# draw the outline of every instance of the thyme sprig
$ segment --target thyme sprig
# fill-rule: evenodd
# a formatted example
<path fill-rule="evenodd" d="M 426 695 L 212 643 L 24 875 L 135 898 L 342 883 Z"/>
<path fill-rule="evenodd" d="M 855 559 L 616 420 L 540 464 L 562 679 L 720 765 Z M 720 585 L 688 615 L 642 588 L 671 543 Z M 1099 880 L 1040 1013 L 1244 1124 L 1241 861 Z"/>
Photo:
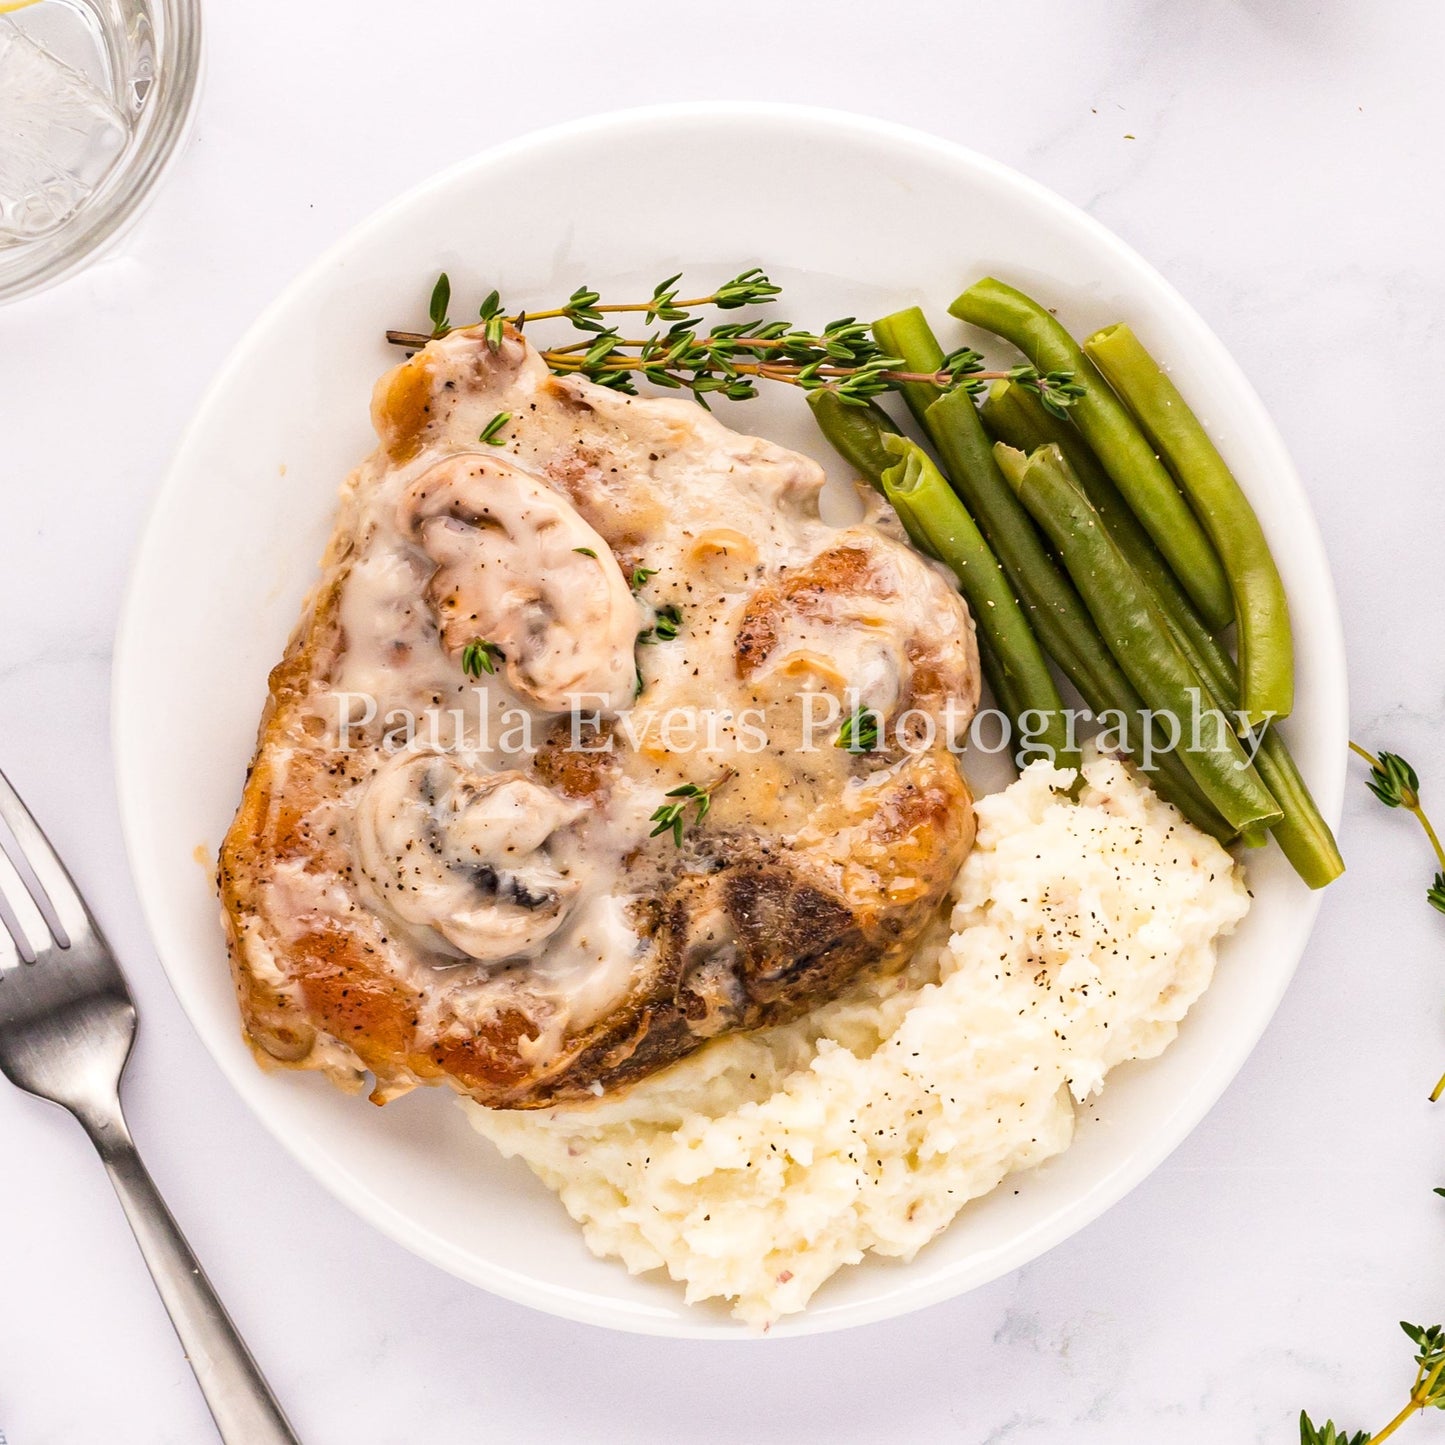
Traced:
<path fill-rule="evenodd" d="M 561 305 L 539 311 L 507 313 L 496 289 L 487 296 L 477 313 L 488 344 L 499 347 L 507 324 L 519 330 L 542 321 L 565 321 L 581 334 L 576 340 L 540 349 L 542 357 L 556 375 L 575 375 L 626 394 L 636 394 L 639 379 L 664 389 L 688 390 L 704 407 L 712 395 L 738 401 L 756 398 L 761 382 L 772 381 L 806 390 L 831 389 L 846 403 L 861 405 L 904 384 L 921 382 L 977 394 L 993 380 L 1008 379 L 1035 393 L 1050 412 L 1062 416 L 1085 389 L 1068 371 L 1040 372 L 1029 364 L 989 372 L 979 352 L 964 346 L 946 356 L 938 371 L 908 371 L 902 359 L 885 353 L 858 318 L 843 316 L 815 332 L 781 320 L 728 321 L 705 327 L 699 309 L 734 310 L 772 303 L 782 292 L 761 270 L 752 267 L 703 295 L 679 298 L 680 273 L 657 283 L 647 301 L 603 302 L 598 291 L 581 286 Z M 388 330 L 388 342 L 416 349 L 449 332 L 450 279 L 443 272 L 432 293 L 430 333 Z M 657 329 L 643 336 L 624 335 L 607 317 L 632 312 Z"/>
<path fill-rule="evenodd" d="M 686 811 L 690 806 L 695 809 L 694 826 L 700 825 L 709 812 L 713 794 L 737 773 L 733 768 L 727 766 L 713 782 L 705 786 L 689 783 L 668 791 L 664 796 L 672 801 L 659 807 L 649 819 L 656 824 L 649 837 L 655 837 L 668 832 L 672 833 L 675 846 L 681 847 L 686 820 Z"/>
<path fill-rule="evenodd" d="M 1366 780 L 1367 786 L 1387 807 L 1395 808 L 1402 807 L 1416 818 L 1430 843 L 1439 867 L 1433 883 L 1426 893 L 1427 901 L 1440 912 L 1445 913 L 1445 847 L 1420 802 L 1418 776 L 1412 766 L 1398 755 L 1382 750 L 1378 757 L 1351 741 L 1350 748 L 1370 765 L 1371 770 Z"/>
<path fill-rule="evenodd" d="M 1303 1410 L 1300 1416 L 1300 1445 L 1380 1445 L 1413 1416 L 1431 1408 L 1445 1410 L 1445 1329 L 1438 1325 L 1426 1327 L 1402 1321 L 1400 1327 L 1415 1346 L 1414 1360 L 1417 1367 L 1407 1403 L 1378 1433 L 1358 1432 L 1351 1434 L 1339 1430 L 1330 1419 L 1322 1426 L 1315 1426 Z"/>
<path fill-rule="evenodd" d="M 463 647 L 461 655 L 461 663 L 464 673 L 469 677 L 478 678 L 485 674 L 494 676 L 496 669 L 496 662 L 504 659 L 504 654 L 499 644 L 480 638 L 474 638 Z"/>
<path fill-rule="evenodd" d="M 1415 817 L 1431 845 L 1438 868 L 1425 896 L 1428 903 L 1439 912 L 1445 913 L 1445 846 L 1421 803 L 1419 778 L 1414 768 L 1399 755 L 1382 750 L 1378 756 L 1351 740 L 1349 748 L 1371 766 L 1365 784 L 1386 807 L 1404 809 Z M 1430 1101 L 1437 1102 L 1445 1093 L 1445 1075 L 1441 1076 L 1430 1095 Z"/>
<path fill-rule="evenodd" d="M 1405 1405 L 1378 1433 L 1341 1431 L 1331 1419 L 1317 1427 L 1302 1409 L 1299 1419 L 1301 1445 L 1380 1445 L 1412 1417 L 1430 1408 L 1445 1410 L 1445 1327 L 1417 1325 L 1402 1321 L 1401 1328 L 1415 1347 L 1416 1370 Z M 1365 785 L 1388 808 L 1402 808 L 1414 815 L 1429 840 L 1440 869 L 1426 895 L 1432 906 L 1445 913 L 1445 849 L 1420 800 L 1420 781 L 1414 768 L 1399 755 L 1383 750 L 1377 755 L 1351 740 L 1349 747 L 1370 766 Z M 1433 1103 L 1445 1093 L 1445 1077 L 1440 1079 L 1430 1097 Z M 1445 1188 L 1436 1188 L 1435 1193 L 1445 1198 Z"/>

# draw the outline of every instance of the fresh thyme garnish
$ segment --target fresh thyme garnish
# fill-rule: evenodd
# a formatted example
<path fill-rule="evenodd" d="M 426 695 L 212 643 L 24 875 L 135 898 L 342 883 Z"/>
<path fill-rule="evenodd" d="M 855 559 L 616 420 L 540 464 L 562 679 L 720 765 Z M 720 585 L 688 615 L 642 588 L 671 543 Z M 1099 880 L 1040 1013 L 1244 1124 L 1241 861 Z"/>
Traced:
<path fill-rule="evenodd" d="M 1382 750 L 1378 757 L 1351 741 L 1350 748 L 1371 765 L 1371 771 L 1366 781 L 1368 788 L 1387 806 L 1393 808 L 1403 807 L 1415 817 L 1429 840 L 1439 866 L 1433 882 L 1426 892 L 1427 901 L 1440 912 L 1445 913 L 1445 848 L 1419 800 L 1419 778 L 1412 766 L 1398 755 Z"/>
<path fill-rule="evenodd" d="M 1432 884 L 1426 891 L 1427 901 L 1440 912 L 1445 913 L 1445 847 L 1419 801 L 1419 778 L 1411 765 L 1398 755 L 1383 750 L 1377 757 L 1351 741 L 1350 748 L 1371 765 L 1371 771 L 1366 781 L 1369 788 L 1386 806 L 1393 808 L 1403 807 L 1416 818 L 1431 844 L 1439 868 Z"/>
<path fill-rule="evenodd" d="M 879 718 L 877 712 L 861 706 L 845 719 L 835 740 L 835 746 L 856 753 L 872 752 L 877 749 L 879 742 Z"/>
<path fill-rule="evenodd" d="M 495 414 L 479 434 L 479 441 L 488 445 L 500 446 L 505 444 L 504 439 L 499 435 L 512 419 L 512 413 L 504 411 Z"/>
<path fill-rule="evenodd" d="M 675 801 L 660 806 L 649 819 L 657 825 L 649 836 L 655 837 L 670 831 L 673 835 L 675 846 L 681 847 L 686 823 L 685 810 L 690 806 L 695 806 L 694 826 L 700 825 L 710 810 L 712 797 L 715 791 L 737 774 L 728 766 L 713 782 L 705 787 L 689 783 L 669 791 L 664 796 Z"/>
<path fill-rule="evenodd" d="M 447 314 L 450 301 L 450 281 L 446 272 L 442 272 L 435 283 L 429 305 L 429 315 L 432 325 L 432 338 L 443 336 L 451 329 Z"/>
<path fill-rule="evenodd" d="M 1414 1358 L 1417 1368 L 1406 1405 L 1378 1433 L 1358 1432 L 1348 1434 L 1338 1430 L 1331 1420 L 1321 1427 L 1315 1426 L 1303 1410 L 1300 1416 L 1300 1445 L 1378 1445 L 1392 1435 L 1414 1415 L 1430 1408 L 1445 1409 L 1445 1329 L 1438 1325 L 1425 1327 L 1401 1321 L 1401 1328 L 1416 1347 Z"/>
<path fill-rule="evenodd" d="M 598 554 L 592 549 L 588 547 L 577 547 L 572 550 L 578 554 L 597 560 Z"/>
<path fill-rule="evenodd" d="M 539 350 L 555 375 L 579 375 L 597 384 L 634 395 L 638 378 L 665 389 L 686 389 L 705 407 L 714 394 L 738 401 L 757 397 L 759 382 L 774 381 L 807 390 L 830 389 L 848 404 L 860 405 L 909 381 L 979 392 L 992 380 L 1007 379 L 1035 393 L 1050 411 L 1060 416 L 1085 390 L 1068 371 L 1041 372 L 1026 364 L 1003 371 L 985 371 L 982 355 L 967 346 L 948 355 L 937 372 L 913 372 L 880 348 L 867 326 L 851 316 L 832 321 L 820 331 L 799 330 L 784 320 L 727 322 L 704 328 L 698 309 L 734 310 L 773 302 L 781 291 L 762 271 L 752 267 L 705 295 L 678 298 L 679 273 L 657 284 L 646 302 L 603 303 L 597 290 L 580 286 L 562 306 L 506 315 L 498 291 L 492 291 L 478 310 L 488 344 L 498 347 L 507 323 L 518 329 L 551 320 L 567 322 L 582 335 L 576 340 Z M 416 348 L 447 333 L 450 284 L 443 274 L 433 295 L 431 334 L 390 330 L 386 338 L 394 344 Z M 656 329 L 643 336 L 626 336 L 607 317 L 631 312 Z"/>
<path fill-rule="evenodd" d="M 1439 867 L 1431 884 L 1426 891 L 1426 901 L 1437 910 L 1445 914 L 1445 847 L 1420 802 L 1418 776 L 1412 766 L 1398 755 L 1382 750 L 1377 756 L 1351 740 L 1349 747 L 1369 764 L 1371 769 L 1365 783 L 1380 801 L 1390 808 L 1403 808 L 1415 817 L 1430 843 Z M 1445 1075 L 1441 1076 L 1430 1095 L 1431 1102 L 1437 1102 L 1445 1093 Z"/>
<path fill-rule="evenodd" d="M 505 657 L 499 645 L 483 639 L 477 638 L 466 644 L 462 651 L 461 662 L 464 673 L 470 677 L 477 678 L 483 674 L 494 675 L 496 670 L 495 663 Z"/>
<path fill-rule="evenodd" d="M 655 616 L 654 625 L 638 636 L 638 642 L 643 644 L 676 640 L 683 621 L 681 611 L 677 606 L 670 604 L 658 610 Z"/>
<path fill-rule="evenodd" d="M 633 569 L 631 580 L 631 588 L 635 591 L 640 590 L 652 576 L 656 575 L 657 569 L 648 569 L 639 566 Z"/>
<path fill-rule="evenodd" d="M 1416 1371 L 1405 1406 L 1377 1433 L 1342 1431 L 1330 1420 L 1316 1427 L 1304 1410 L 1299 1420 L 1301 1445 L 1378 1445 L 1394 1434 L 1409 1418 L 1430 1408 L 1445 1409 L 1445 1329 L 1438 1325 L 1427 1327 L 1401 1322 L 1402 1329 L 1415 1346 Z M 1383 750 L 1377 756 L 1351 740 L 1350 748 L 1371 766 L 1366 785 L 1389 808 L 1402 808 L 1413 814 L 1428 838 L 1441 869 L 1427 893 L 1428 902 L 1445 914 L 1445 850 L 1434 827 L 1421 805 L 1419 777 L 1413 767 L 1399 755 Z M 1433 1103 L 1445 1093 L 1445 1077 L 1440 1079 L 1430 1097 Z M 1433 1193 L 1445 1198 L 1445 1188 L 1436 1188 Z"/>

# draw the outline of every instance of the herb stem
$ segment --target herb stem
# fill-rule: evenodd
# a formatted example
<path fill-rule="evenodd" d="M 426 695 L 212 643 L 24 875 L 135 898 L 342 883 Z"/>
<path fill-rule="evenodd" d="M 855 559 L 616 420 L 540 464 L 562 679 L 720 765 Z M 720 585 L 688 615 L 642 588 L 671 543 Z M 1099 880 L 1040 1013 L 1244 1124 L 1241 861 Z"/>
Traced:
<path fill-rule="evenodd" d="M 1419 821 L 1431 844 L 1438 862 L 1445 871 L 1445 851 L 1434 827 L 1422 808 L 1417 807 L 1411 810 Z"/>
<path fill-rule="evenodd" d="M 608 370 L 646 373 L 666 364 L 662 358 L 647 360 L 623 351 L 610 352 L 599 359 L 586 357 L 595 343 L 586 340 L 541 350 L 539 354 L 553 372 L 561 374 L 591 374 L 601 365 Z M 804 385 L 803 372 L 840 381 L 858 374 L 859 368 L 825 365 L 806 368 L 793 362 L 729 361 L 729 371 L 793 385 Z M 924 372 L 887 369 L 870 373 L 886 383 L 925 384 L 947 387 L 957 380 L 950 371 Z M 385 338 L 391 344 L 420 350 L 434 338 L 423 333 L 388 330 Z M 1011 371 L 984 371 L 969 373 L 971 383 L 1015 379 Z M 764 339 L 743 338 L 731 344 L 751 348 L 780 344 Z M 617 346 L 640 348 L 648 343 L 639 339 L 618 339 Z M 544 313 L 535 313 L 527 319 L 538 320 Z"/>
<path fill-rule="evenodd" d="M 574 314 L 571 307 L 521 313 L 515 316 L 508 316 L 504 319 L 515 326 L 521 320 L 529 324 L 536 321 L 554 319 L 569 319 Z M 654 312 L 658 303 L 652 302 L 594 304 L 587 309 L 592 312 L 609 313 L 623 313 Z M 708 295 L 694 298 L 671 300 L 668 305 L 683 310 L 691 310 L 716 304 L 719 298 L 717 292 Z"/>
<path fill-rule="evenodd" d="M 1420 824 L 1431 844 L 1436 858 L 1442 869 L 1445 869 L 1445 850 L 1437 833 L 1430 820 L 1421 807 L 1418 805 L 1410 809 Z"/>
<path fill-rule="evenodd" d="M 1417 791 L 1413 790 L 1401 796 L 1400 804 L 1416 818 L 1430 843 L 1441 870 L 1445 872 L 1445 848 L 1436 830 L 1420 802 Z M 1380 758 L 1353 741 L 1349 741 L 1349 748 L 1370 765 L 1373 770 L 1381 770 L 1383 766 Z"/>
<path fill-rule="evenodd" d="M 1423 1362 L 1417 1369 L 1416 1383 L 1405 1406 L 1379 1431 L 1369 1437 L 1373 1445 L 1377 1445 L 1393 1434 L 1415 1414 L 1423 1411 L 1434 1403 L 1434 1393 L 1445 1370 L 1445 1356 L 1442 1357 L 1426 1375 Z"/>
<path fill-rule="evenodd" d="M 1424 1408 L 1423 1402 L 1417 1402 L 1413 1393 L 1408 1404 L 1378 1432 L 1369 1437 L 1375 1445 L 1392 1435 L 1410 1418 L 1419 1410 Z"/>
<path fill-rule="evenodd" d="M 426 346 L 431 340 L 435 339 L 431 334 L 388 329 L 385 334 L 387 343 L 410 348 L 420 349 Z"/>
<path fill-rule="evenodd" d="M 803 367 L 787 362 L 733 362 L 728 365 L 730 370 L 767 379 L 794 384 L 801 384 Z M 580 343 L 573 346 L 543 350 L 539 353 L 553 371 L 587 372 L 594 369 L 596 364 L 568 354 L 585 350 L 587 343 Z M 946 387 L 956 379 L 948 372 L 925 373 L 887 369 L 871 373 L 885 382 L 928 383 Z M 603 356 L 600 363 L 609 369 L 645 372 L 655 368 L 658 363 L 634 358 L 621 351 Z M 857 368 L 824 365 L 808 368 L 811 375 L 842 379 L 857 374 Z M 1012 373 L 1004 371 L 982 371 L 970 373 L 970 381 L 1008 380 Z M 627 341 L 619 345 L 638 346 L 644 343 Z M 749 340 L 741 345 L 753 345 Z"/>

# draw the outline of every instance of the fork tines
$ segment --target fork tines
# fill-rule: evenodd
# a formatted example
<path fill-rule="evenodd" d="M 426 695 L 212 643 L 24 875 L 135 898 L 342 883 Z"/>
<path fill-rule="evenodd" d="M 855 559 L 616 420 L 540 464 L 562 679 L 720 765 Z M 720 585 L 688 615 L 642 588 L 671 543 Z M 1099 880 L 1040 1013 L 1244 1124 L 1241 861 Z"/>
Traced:
<path fill-rule="evenodd" d="M 24 962 L 39 959 L 54 949 L 66 947 L 93 927 L 87 910 L 65 868 L 7 778 L 0 771 L 0 815 L 14 839 L 15 853 L 33 873 L 36 887 L 28 885 L 6 848 L 0 845 L 0 900 L 8 916 L 0 927 L 0 976 Z M 50 910 L 59 925 L 59 933 L 47 921 L 44 909 Z"/>

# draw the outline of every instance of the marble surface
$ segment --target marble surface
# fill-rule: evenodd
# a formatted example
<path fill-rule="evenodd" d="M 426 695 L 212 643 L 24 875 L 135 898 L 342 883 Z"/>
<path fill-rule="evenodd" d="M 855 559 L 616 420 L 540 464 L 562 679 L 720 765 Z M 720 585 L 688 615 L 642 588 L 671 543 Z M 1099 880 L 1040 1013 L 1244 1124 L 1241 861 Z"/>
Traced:
<path fill-rule="evenodd" d="M 111 633 L 132 549 L 167 458 L 201 390 L 257 311 L 317 252 L 398 191 L 474 150 L 547 121 L 647 99 L 785 98 L 868 110 L 966 142 L 1051 185 L 1123 235 L 1176 282 L 1232 348 L 1272 409 L 1309 485 L 1336 571 L 1350 648 L 1355 736 L 1405 752 L 1445 800 L 1445 679 L 1434 633 L 1445 599 L 1441 408 L 1445 206 L 1436 153 L 1445 106 L 1436 71 L 1445 13 L 1429 0 L 1363 7 L 1348 0 L 1039 0 L 1028 6 L 896 0 L 882 14 L 853 1 L 529 4 L 208 2 L 209 71 L 194 139 L 153 206 L 115 254 L 64 287 L 0 312 L 0 757 L 71 863 L 124 958 L 144 1019 L 126 1096 L 134 1129 L 162 1186 L 309 1445 L 392 1445 L 411 1440 L 954 1441 L 1019 1445 L 1292 1441 L 1299 1407 L 1377 1429 L 1404 1400 L 1409 1352 L 1394 1322 L 1445 1313 L 1443 1126 L 1424 1096 L 1445 1064 L 1445 923 L 1423 904 L 1429 861 L 1407 818 L 1378 809 L 1354 776 L 1342 838 L 1352 870 L 1331 892 L 1297 980 L 1251 1062 L 1212 1114 L 1153 1177 L 1093 1226 L 1029 1267 L 950 1305 L 845 1335 L 722 1346 L 625 1337 L 551 1319 L 462 1286 L 370 1231 L 295 1167 L 231 1093 L 190 1030 L 152 956 L 128 878 L 113 797 L 107 726 Z M 61 1114 L 0 1085 L 0 1428 L 11 1445 L 191 1445 L 212 1438 L 201 1401 L 87 1143 Z M 1410 1424 L 1404 1439 L 1445 1439 L 1440 1417 Z"/>

